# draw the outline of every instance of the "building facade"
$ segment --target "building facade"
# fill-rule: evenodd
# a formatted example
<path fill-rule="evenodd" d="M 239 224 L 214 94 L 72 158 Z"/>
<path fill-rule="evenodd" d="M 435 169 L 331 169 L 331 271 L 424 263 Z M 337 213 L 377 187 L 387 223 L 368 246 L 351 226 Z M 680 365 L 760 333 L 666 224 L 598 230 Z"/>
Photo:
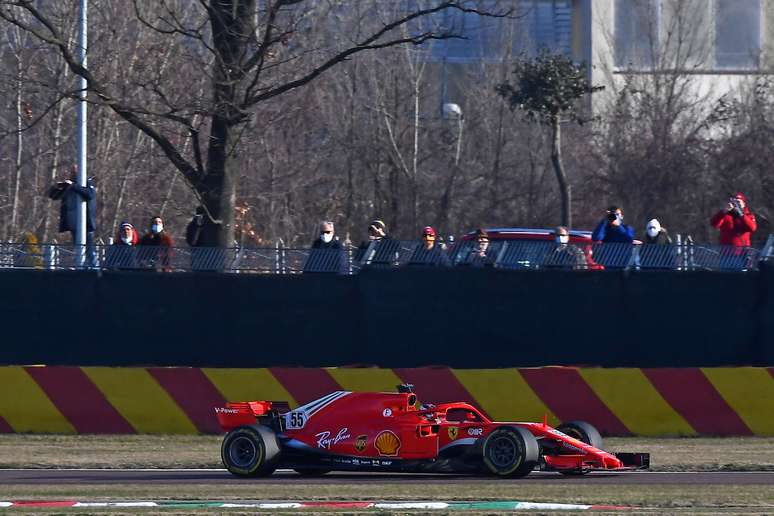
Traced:
<path fill-rule="evenodd" d="M 641 89 L 656 75 L 682 76 L 692 94 L 710 102 L 725 95 L 740 93 L 761 76 L 770 74 L 774 68 L 774 0 L 482 0 L 474 4 L 491 12 L 511 11 L 512 15 L 504 18 L 483 17 L 452 11 L 445 13 L 444 25 L 461 32 L 466 38 L 435 42 L 430 52 L 431 60 L 447 65 L 500 62 L 522 54 L 533 54 L 542 48 L 571 55 L 575 61 L 586 63 L 592 84 L 605 86 L 604 94 L 593 96 L 594 111 L 600 111 L 626 87 L 635 84 Z"/>

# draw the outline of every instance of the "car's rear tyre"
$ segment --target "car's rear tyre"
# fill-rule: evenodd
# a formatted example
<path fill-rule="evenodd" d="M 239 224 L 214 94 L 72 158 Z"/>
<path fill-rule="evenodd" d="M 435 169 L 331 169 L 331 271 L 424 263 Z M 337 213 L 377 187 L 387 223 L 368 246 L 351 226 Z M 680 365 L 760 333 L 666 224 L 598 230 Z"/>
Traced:
<path fill-rule="evenodd" d="M 598 430 L 592 425 L 583 421 L 569 421 L 558 426 L 557 430 L 575 439 L 599 449 L 602 449 L 603 444 L 603 440 Z M 560 470 L 560 473 L 570 476 L 575 476 L 587 474 L 589 470 L 578 469 L 576 470 Z"/>
<path fill-rule="evenodd" d="M 483 462 L 487 472 L 500 477 L 522 477 L 528 474 L 533 470 L 539 459 L 539 448 L 536 438 L 525 428 L 508 426 L 497 428 L 486 437 L 481 449 Z"/>
<path fill-rule="evenodd" d="M 309 468 L 311 469 L 302 468 L 298 468 L 294 470 L 300 475 L 306 477 L 317 477 L 322 476 L 330 472 L 332 470 L 322 469 L 317 469 Z"/>
<path fill-rule="evenodd" d="M 260 425 L 239 427 L 229 432 L 224 438 L 221 449 L 221 455 L 223 463 L 227 470 L 235 475 L 243 477 L 268 476 L 273 473 L 278 464 L 280 456 L 280 448 L 275 433 L 270 429 Z"/>

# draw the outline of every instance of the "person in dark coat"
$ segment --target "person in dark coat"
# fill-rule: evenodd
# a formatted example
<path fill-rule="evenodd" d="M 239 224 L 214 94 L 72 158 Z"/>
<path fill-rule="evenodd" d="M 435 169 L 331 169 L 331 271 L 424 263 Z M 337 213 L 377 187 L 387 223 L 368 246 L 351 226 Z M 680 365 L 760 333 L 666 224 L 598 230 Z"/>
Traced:
<path fill-rule="evenodd" d="M 668 233 L 667 229 L 663 227 L 657 219 L 651 219 L 646 226 L 646 234 L 643 240 L 643 244 L 671 245 L 672 241 Z"/>
<path fill-rule="evenodd" d="M 203 206 L 198 206 L 195 211 L 195 213 L 188 225 L 186 229 L 186 241 L 190 247 L 197 247 L 200 241 L 202 229 L 204 226 L 204 221 L 205 211 Z"/>
<path fill-rule="evenodd" d="M 87 205 L 86 214 L 86 231 L 87 265 L 91 267 L 96 267 L 96 250 L 94 242 L 94 232 L 96 228 L 96 193 L 92 178 L 88 178 L 86 187 L 82 187 L 76 183 L 78 169 L 77 164 L 72 164 L 69 179 L 58 182 L 49 189 L 48 196 L 53 200 L 61 200 L 59 232 L 70 232 L 72 237 L 73 245 L 76 241 L 77 214 L 82 201 L 86 201 Z"/>
<path fill-rule="evenodd" d="M 150 268 L 167 272 L 171 271 L 171 262 L 173 242 L 168 233 L 164 230 L 163 219 L 159 216 L 154 216 L 151 220 L 150 230 L 139 240 L 139 258 L 141 265 Z"/>
<path fill-rule="evenodd" d="M 370 265 L 375 258 L 383 258 L 378 254 L 379 249 L 384 242 L 390 240 L 386 225 L 383 221 L 376 219 L 369 224 L 368 230 L 368 239 L 362 242 L 358 247 L 356 251 L 354 261 L 362 265 Z M 392 250 L 393 245 L 388 245 L 387 254 Z"/>
<path fill-rule="evenodd" d="M 642 266 L 652 269 L 658 268 L 668 270 L 676 268 L 678 264 L 678 249 L 672 245 L 672 241 L 666 229 L 660 223 L 657 219 L 652 219 L 647 223 L 645 236 L 642 241 L 643 244 L 647 244 L 638 249 L 636 257 L 636 264 L 638 267 Z"/>
<path fill-rule="evenodd" d="M 546 256 L 543 266 L 547 268 L 574 270 L 583 270 L 588 269 L 587 257 L 583 251 L 577 246 L 570 243 L 570 237 L 569 230 L 563 226 L 558 226 L 554 232 L 554 237 L 556 245 L 552 251 Z"/>
<path fill-rule="evenodd" d="M 335 234 L 334 222 L 329 221 L 322 221 L 320 227 L 319 235 L 312 244 L 310 253 L 305 263 L 304 268 L 304 273 L 331 273 L 346 274 L 348 270 L 346 258 L 346 253 L 343 245 Z"/>
<path fill-rule="evenodd" d="M 458 265 L 477 267 L 492 266 L 495 257 L 492 253 L 490 246 L 490 242 L 488 234 L 483 228 L 479 228 L 476 232 L 475 237 L 475 242 L 472 248 L 468 250 L 466 254 L 458 258 Z"/>
<path fill-rule="evenodd" d="M 415 265 L 439 267 L 446 267 L 451 265 L 450 260 L 445 250 L 441 245 L 436 242 L 437 237 L 436 232 L 431 226 L 427 226 L 423 230 L 421 237 L 422 241 L 414 250 L 407 265 Z"/>

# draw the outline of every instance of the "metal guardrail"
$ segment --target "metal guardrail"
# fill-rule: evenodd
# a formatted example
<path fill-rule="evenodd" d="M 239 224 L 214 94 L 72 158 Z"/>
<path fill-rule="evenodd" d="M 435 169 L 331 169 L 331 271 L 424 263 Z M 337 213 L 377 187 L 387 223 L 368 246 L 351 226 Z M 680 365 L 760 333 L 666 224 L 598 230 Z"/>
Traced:
<path fill-rule="evenodd" d="M 316 273 L 355 274 L 365 267 L 384 268 L 423 266 L 489 267 L 506 269 L 641 270 L 674 270 L 747 271 L 756 269 L 761 261 L 774 260 L 774 235 L 762 249 L 696 244 L 652 245 L 610 244 L 576 244 L 561 245 L 547 241 L 492 241 L 483 253 L 475 241 L 460 241 L 446 248 L 439 246 L 429 250 L 419 241 L 381 240 L 362 248 L 327 249 L 287 248 L 278 245 L 272 248 L 172 248 L 147 246 L 96 245 L 92 252 L 86 251 L 86 268 L 108 270 L 135 270 L 171 272 L 192 271 L 287 274 Z M 79 255 L 72 246 L 45 244 L 0 243 L 0 268 L 55 270 L 78 269 Z"/>

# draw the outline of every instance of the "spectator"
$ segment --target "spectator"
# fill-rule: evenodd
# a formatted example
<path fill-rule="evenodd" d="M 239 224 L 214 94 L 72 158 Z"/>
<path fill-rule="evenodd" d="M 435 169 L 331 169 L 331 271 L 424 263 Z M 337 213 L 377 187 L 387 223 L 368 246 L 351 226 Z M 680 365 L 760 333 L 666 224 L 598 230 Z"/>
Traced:
<path fill-rule="evenodd" d="M 44 266 L 43 254 L 38 242 L 37 236 L 29 230 L 23 233 L 18 249 L 15 249 L 13 253 L 14 267 L 33 268 L 40 269 Z"/>
<path fill-rule="evenodd" d="M 123 221 L 120 225 L 114 244 L 117 246 L 137 246 L 139 241 L 139 236 L 133 225 L 127 221 Z"/>
<path fill-rule="evenodd" d="M 167 272 L 171 270 L 170 264 L 173 243 L 171 238 L 164 229 L 163 220 L 160 216 L 154 216 L 151 220 L 150 231 L 145 234 L 140 240 L 138 245 L 146 249 L 140 249 L 140 264 L 146 267 Z"/>
<path fill-rule="evenodd" d="M 322 221 L 319 226 L 320 230 L 319 235 L 312 244 L 312 248 L 304 266 L 304 273 L 314 273 L 321 272 L 346 274 L 348 270 L 346 258 L 346 253 L 343 245 L 335 234 L 335 230 L 334 223 L 330 221 Z"/>
<path fill-rule="evenodd" d="M 58 182 L 49 189 L 48 196 L 53 200 L 61 200 L 59 232 L 70 232 L 75 246 L 76 238 L 77 216 L 81 201 L 87 201 L 86 220 L 86 252 L 87 266 L 96 268 L 96 250 L 94 240 L 94 232 L 96 228 L 95 214 L 96 210 L 96 195 L 93 183 L 93 178 L 88 178 L 86 187 L 82 187 L 76 183 L 78 170 L 77 164 L 73 164 L 68 179 Z"/>
<path fill-rule="evenodd" d="M 723 245 L 738 247 L 751 247 L 751 234 L 757 230 L 757 224 L 755 216 L 749 208 L 746 197 L 740 192 L 738 192 L 728 200 L 724 207 L 713 216 L 710 222 L 712 226 L 719 230 L 720 234 L 719 243 Z"/>
<path fill-rule="evenodd" d="M 490 254 L 490 243 L 488 235 L 484 229 L 478 229 L 475 235 L 476 241 L 472 249 L 468 252 L 466 256 L 458 257 L 458 263 L 461 265 L 467 265 L 477 267 L 481 267 L 485 265 L 491 265 Z"/>
<path fill-rule="evenodd" d="M 370 264 L 374 259 L 380 243 L 389 239 L 386 226 L 384 222 L 380 220 L 374 220 L 369 224 L 368 231 L 368 239 L 364 241 L 359 245 L 355 256 L 355 260 L 363 265 Z"/>
<path fill-rule="evenodd" d="M 409 260 L 408 265 L 417 265 L 443 267 L 451 265 L 450 261 L 442 245 L 437 243 L 437 236 L 434 228 L 428 226 L 423 229 L 422 236 L 422 241 L 414 250 Z"/>
<path fill-rule="evenodd" d="M 136 247 L 139 241 L 139 236 L 133 225 L 127 221 L 123 221 L 120 225 L 113 244 L 106 251 L 106 267 L 118 269 L 131 269 L 136 268 Z"/>
<path fill-rule="evenodd" d="M 222 250 L 202 248 L 202 234 L 205 223 L 204 219 L 206 212 L 204 206 L 198 206 L 195 211 L 194 215 L 186 228 L 186 242 L 192 249 L 190 250 L 191 266 L 192 270 L 201 271 L 214 271 L 222 268 L 225 261 L 225 256 Z"/>
<path fill-rule="evenodd" d="M 190 247 L 196 247 L 199 245 L 202 229 L 204 225 L 204 217 L 205 211 L 202 206 L 198 206 L 195 211 L 195 215 L 193 216 L 186 229 L 186 241 Z"/>
<path fill-rule="evenodd" d="M 672 241 L 666 228 L 661 226 L 660 222 L 656 219 L 651 219 L 646 226 L 646 235 L 642 242 L 645 244 L 671 245 Z"/>
<path fill-rule="evenodd" d="M 573 269 L 587 269 L 588 265 L 585 253 L 577 246 L 569 243 L 570 236 L 567 228 L 563 226 L 559 226 L 554 230 L 555 247 L 548 255 L 544 263 L 545 267 L 550 268 Z"/>
<path fill-rule="evenodd" d="M 592 234 L 592 240 L 596 242 L 615 243 L 632 243 L 635 235 L 633 228 L 624 224 L 623 219 L 624 219 L 622 209 L 616 206 L 611 206 L 607 211 L 606 218 L 599 222 Z"/>

